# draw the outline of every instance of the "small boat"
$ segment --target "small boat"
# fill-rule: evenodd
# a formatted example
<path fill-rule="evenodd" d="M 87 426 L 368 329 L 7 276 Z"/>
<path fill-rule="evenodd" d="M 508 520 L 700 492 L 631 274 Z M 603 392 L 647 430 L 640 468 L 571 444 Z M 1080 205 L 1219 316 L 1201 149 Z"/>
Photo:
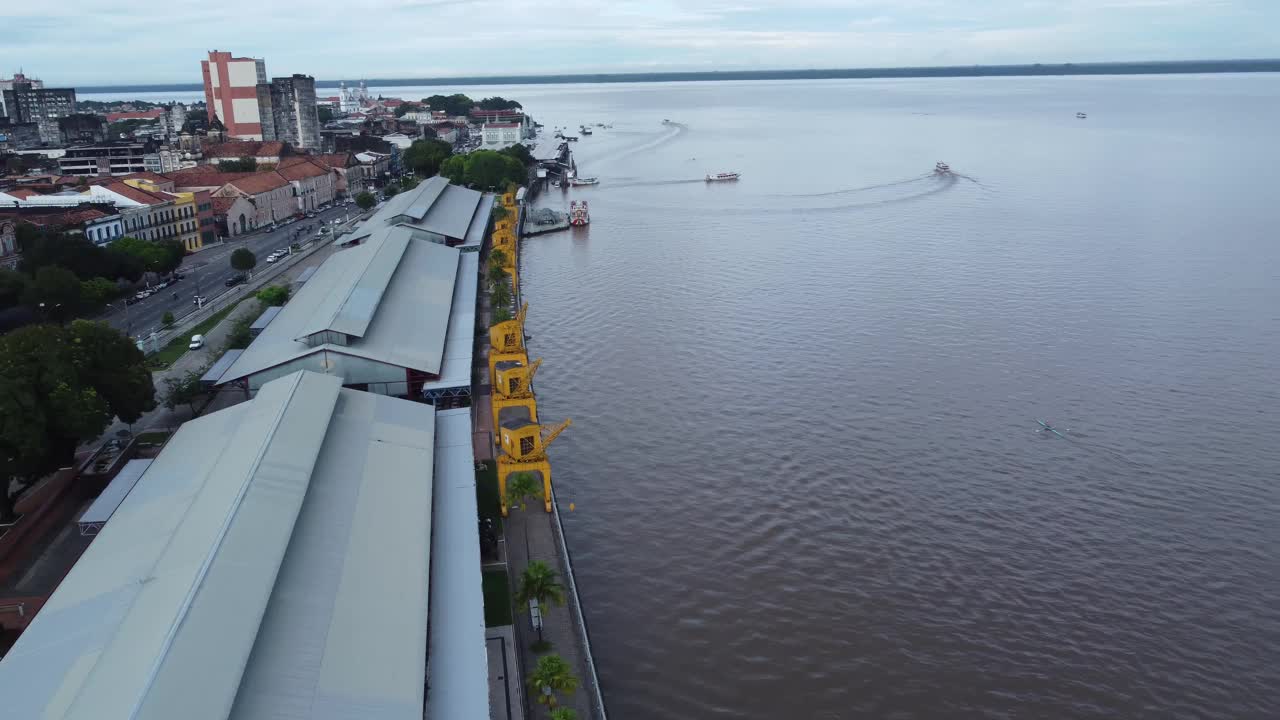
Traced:
<path fill-rule="evenodd" d="M 1087 114 L 1083 112 L 1077 112 L 1075 116 L 1079 119 L 1083 119 L 1087 118 Z"/>
<path fill-rule="evenodd" d="M 583 135 L 592 135 L 593 131 L 591 129 L 584 126 L 584 127 L 580 128 L 580 133 Z"/>
<path fill-rule="evenodd" d="M 723 173 L 709 174 L 705 177 L 706 182 L 716 182 L 735 181 L 740 178 L 740 173 L 734 172 L 721 172 Z"/>
<path fill-rule="evenodd" d="M 571 226 L 585 226 L 589 224 L 590 220 L 587 201 L 573 201 L 570 205 L 569 218 Z"/>
<path fill-rule="evenodd" d="M 599 184 L 599 179 L 595 177 L 586 177 L 584 178 L 575 178 L 571 180 L 571 185 L 576 186 L 590 186 Z"/>
<path fill-rule="evenodd" d="M 944 162 L 940 161 L 935 164 L 934 172 L 937 174 L 950 174 L 951 170 L 950 166 Z"/>
<path fill-rule="evenodd" d="M 568 142 L 577 142 L 579 138 L 576 136 L 564 136 L 563 139 Z"/>

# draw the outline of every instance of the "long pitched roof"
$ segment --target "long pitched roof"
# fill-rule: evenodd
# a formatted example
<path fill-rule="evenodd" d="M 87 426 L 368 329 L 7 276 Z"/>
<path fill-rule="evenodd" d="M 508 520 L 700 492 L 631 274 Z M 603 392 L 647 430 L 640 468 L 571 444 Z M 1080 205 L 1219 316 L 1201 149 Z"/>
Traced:
<path fill-rule="evenodd" d="M 7 716 L 53 720 L 96 718 L 239 720 L 286 717 L 416 720 L 422 715 L 429 577 L 424 559 L 429 555 L 435 416 L 432 407 L 340 388 L 339 378 L 298 372 L 264 386 L 255 399 L 187 423 L 170 440 L 0 666 L 0 691 Z"/>
<path fill-rule="evenodd" d="M 422 181 L 416 188 L 396 195 L 372 216 L 351 233 L 340 238 L 336 242 L 340 245 L 368 236 L 385 227 L 403 226 L 454 239 L 464 239 L 480 205 L 483 193 L 451 184 L 445 177 L 436 176 Z"/>
<path fill-rule="evenodd" d="M 412 239 L 412 230 L 388 227 L 363 244 L 330 256 L 222 378 L 222 382 L 243 378 L 317 352 L 327 351 L 355 356 L 398 367 L 438 374 L 443 364 L 450 315 L 460 251 L 434 242 Z M 304 339 L 327 330 L 351 336 L 347 344 L 308 344 Z"/>

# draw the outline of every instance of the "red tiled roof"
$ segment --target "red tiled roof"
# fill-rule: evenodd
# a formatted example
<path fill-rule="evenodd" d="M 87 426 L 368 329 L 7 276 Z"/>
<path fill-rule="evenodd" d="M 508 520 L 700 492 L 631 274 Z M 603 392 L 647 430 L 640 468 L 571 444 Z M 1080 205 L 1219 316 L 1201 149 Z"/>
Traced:
<path fill-rule="evenodd" d="M 37 213 L 25 212 L 18 214 L 11 214 L 15 211 L 4 212 L 0 208 L 0 214 L 18 219 L 23 222 L 42 227 L 68 227 L 82 224 L 86 222 L 109 216 L 110 214 L 94 208 L 85 208 L 81 207 Z"/>
<path fill-rule="evenodd" d="M 326 175 L 329 171 L 328 167 L 313 161 L 308 158 L 282 165 L 278 168 L 277 173 L 288 180 L 298 180 Z"/>
<path fill-rule="evenodd" d="M 169 173 L 166 177 L 173 182 L 176 188 L 211 187 L 217 188 L 235 180 L 254 174 L 250 173 L 235 172 L 229 173 L 220 172 L 208 166 L 201 166 L 194 168 L 189 168 Z"/>
<path fill-rule="evenodd" d="M 255 195 L 277 189 L 289 185 L 288 181 L 277 172 L 271 172 L 257 173 L 232 181 L 231 185 L 242 192 L 251 195 Z"/>
<path fill-rule="evenodd" d="M 105 184 L 105 188 L 132 200 L 145 204 L 155 204 L 167 201 L 173 198 L 164 193 L 154 193 L 131 186 L 121 182 Z"/>
<path fill-rule="evenodd" d="M 215 216 L 225 216 L 237 200 L 241 199 L 242 196 L 235 196 L 233 197 L 218 197 L 212 198 L 212 207 Z M 253 202 L 252 201 L 245 199 L 249 202 Z"/>
<path fill-rule="evenodd" d="M 8 195 L 22 199 L 39 194 L 29 188 L 18 188 L 13 190 L 7 191 Z"/>
<path fill-rule="evenodd" d="M 151 110 L 136 112 L 127 112 L 107 113 L 106 118 L 107 122 L 114 123 L 122 120 L 141 119 L 157 119 L 166 112 L 163 108 L 155 108 Z"/>
<path fill-rule="evenodd" d="M 332 168 L 345 168 L 354 166 L 356 164 L 353 157 L 350 153 L 337 153 L 333 154 L 316 155 L 315 158 Z"/>
<path fill-rule="evenodd" d="M 229 141 L 221 143 L 208 144 L 203 147 L 205 158 L 214 158 L 237 159 L 243 157 L 278 157 L 283 153 L 284 143 L 277 141 L 258 142 L 252 141 Z"/>

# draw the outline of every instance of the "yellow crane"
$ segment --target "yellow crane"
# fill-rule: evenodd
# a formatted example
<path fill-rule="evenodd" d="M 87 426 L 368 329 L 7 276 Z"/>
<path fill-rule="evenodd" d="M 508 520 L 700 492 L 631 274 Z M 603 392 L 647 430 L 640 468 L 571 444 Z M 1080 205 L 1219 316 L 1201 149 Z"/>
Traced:
<path fill-rule="evenodd" d="M 544 426 L 532 421 L 520 419 L 507 421 L 501 424 L 500 429 L 502 451 L 498 458 L 498 477 L 502 512 L 505 517 L 508 513 L 506 490 L 508 477 L 515 472 L 539 472 L 543 480 L 544 509 L 551 513 L 551 467 L 545 449 L 567 428 L 572 425 L 572 419 L 567 419 L 555 426 Z"/>
<path fill-rule="evenodd" d="M 523 325 L 527 314 L 528 302 L 522 305 L 514 319 L 495 323 L 490 328 L 491 351 L 490 366 L 492 379 L 493 357 L 494 352 L 500 354 L 521 352 L 525 351 Z"/>
<path fill-rule="evenodd" d="M 531 384 L 534 376 L 543 361 L 539 358 L 531 363 L 527 363 L 521 360 L 504 360 L 496 362 L 493 381 L 491 398 L 494 439 L 498 443 L 500 436 L 499 428 L 502 410 L 519 407 L 525 408 L 533 422 L 538 422 L 537 407 Z"/>

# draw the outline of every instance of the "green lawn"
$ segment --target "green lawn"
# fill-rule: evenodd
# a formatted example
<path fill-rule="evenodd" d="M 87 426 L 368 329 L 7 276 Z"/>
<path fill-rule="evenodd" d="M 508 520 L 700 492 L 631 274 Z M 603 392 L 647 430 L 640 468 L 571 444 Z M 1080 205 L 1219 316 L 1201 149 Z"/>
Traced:
<path fill-rule="evenodd" d="M 512 624 L 511 599 L 508 578 L 505 570 L 492 570 L 483 572 L 482 580 L 486 627 L 494 627 Z"/>
<path fill-rule="evenodd" d="M 477 504 L 480 517 L 493 519 L 496 528 L 500 531 L 502 527 L 501 511 L 495 460 L 485 462 L 486 469 L 476 471 L 476 482 Z"/>
<path fill-rule="evenodd" d="M 190 335 L 206 334 L 230 314 L 240 301 L 238 301 L 217 312 L 191 329 L 189 335 L 185 334 L 173 339 L 156 353 L 147 358 L 148 367 L 153 370 L 163 370 L 168 368 L 188 351 Z"/>
<path fill-rule="evenodd" d="M 139 444 L 154 445 L 160 445 L 164 443 L 170 435 L 170 432 L 159 431 L 157 432 L 150 432 L 140 433 L 137 438 Z"/>

